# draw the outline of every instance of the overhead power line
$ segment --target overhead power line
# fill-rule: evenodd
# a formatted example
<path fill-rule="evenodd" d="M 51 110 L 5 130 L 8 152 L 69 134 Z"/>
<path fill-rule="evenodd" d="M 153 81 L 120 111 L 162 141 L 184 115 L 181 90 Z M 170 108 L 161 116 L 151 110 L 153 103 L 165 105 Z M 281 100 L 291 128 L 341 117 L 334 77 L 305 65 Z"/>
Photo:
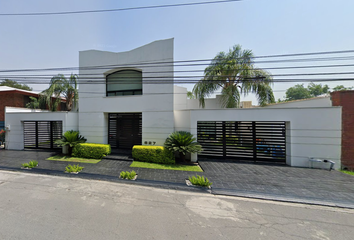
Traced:
<path fill-rule="evenodd" d="M 188 3 L 170 4 L 162 5 L 142 6 L 138 7 L 120 8 L 113 9 L 91 10 L 70 11 L 54 12 L 47 12 L 25 13 L 0 13 L 0 16 L 36 16 L 55 15 L 60 15 L 79 14 L 96 13 L 111 12 L 128 11 L 135 10 L 152 9 L 163 8 L 180 7 L 187 6 L 200 5 L 215 4 L 226 3 L 235 2 L 239 2 L 243 0 L 222 0 L 220 1 L 216 1 L 196 2 Z"/>
<path fill-rule="evenodd" d="M 61 71 L 82 70 L 103 69 L 122 68 L 137 67 L 135 68 L 144 67 L 144 68 L 151 67 L 178 67 L 201 66 L 208 66 L 213 59 L 200 59 L 196 60 L 188 60 L 166 61 L 159 61 L 137 62 L 126 64 L 118 64 L 100 65 L 85 67 L 57 67 L 49 68 L 17 69 L 7 69 L 0 70 L 0 72 L 19 72 L 42 71 Z M 292 59 L 283 59 L 263 61 L 252 61 L 252 63 L 271 63 L 294 62 L 304 62 L 327 61 L 334 61 L 353 60 L 354 56 L 344 56 L 340 57 L 335 57 L 312 58 Z M 271 55 L 255 56 L 251 59 L 264 58 L 268 58 L 291 57 L 311 55 L 336 54 L 354 53 L 354 50 L 343 50 L 341 51 L 312 52 L 310 53 L 300 53 L 279 55 Z M 278 69 L 276 68 L 261 68 L 264 69 Z M 348 66 L 353 66 L 351 65 L 340 65 L 345 67 Z M 207 63 L 198 63 L 200 62 L 209 62 Z M 228 61 L 232 59 L 227 58 Z M 237 59 L 243 59 L 241 58 L 234 58 Z"/>

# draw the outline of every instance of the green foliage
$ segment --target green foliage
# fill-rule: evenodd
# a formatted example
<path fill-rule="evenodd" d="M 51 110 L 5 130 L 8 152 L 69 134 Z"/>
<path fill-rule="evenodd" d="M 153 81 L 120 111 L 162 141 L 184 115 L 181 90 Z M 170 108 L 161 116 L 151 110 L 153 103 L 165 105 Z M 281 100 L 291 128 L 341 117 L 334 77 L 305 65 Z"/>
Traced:
<path fill-rule="evenodd" d="M 164 143 L 165 148 L 173 152 L 178 152 L 180 155 L 181 160 L 185 160 L 185 155 L 188 153 L 198 153 L 202 151 L 203 150 L 201 145 L 197 142 L 195 142 L 196 140 L 191 133 L 184 131 L 178 131 L 171 133 Z"/>
<path fill-rule="evenodd" d="M 33 160 L 28 163 L 26 163 L 22 164 L 22 167 L 25 168 L 33 168 L 37 166 L 38 166 L 38 162 L 34 160 Z"/>
<path fill-rule="evenodd" d="M 71 165 L 69 164 L 65 169 L 65 171 L 69 173 L 73 172 L 76 173 L 81 172 L 84 167 L 82 167 L 78 165 Z"/>
<path fill-rule="evenodd" d="M 46 102 L 44 97 L 42 96 L 44 95 L 40 95 L 40 97 L 38 99 L 35 97 L 30 96 L 29 99 L 30 97 L 30 102 L 26 104 L 27 109 L 28 108 L 35 109 L 46 109 Z"/>
<path fill-rule="evenodd" d="M 32 88 L 25 84 L 22 84 L 18 83 L 15 81 L 7 79 L 3 80 L 0 84 L 0 86 L 6 86 L 15 88 L 29 91 L 32 91 Z"/>
<path fill-rule="evenodd" d="M 331 90 L 336 91 L 340 91 L 351 90 L 354 88 L 352 87 L 346 87 L 343 85 L 338 85 Z"/>
<path fill-rule="evenodd" d="M 298 84 L 294 86 L 287 89 L 286 94 L 286 101 L 288 101 L 304 99 L 315 97 L 329 92 L 329 86 L 327 85 L 322 86 L 322 84 L 319 84 L 311 83 L 306 87 L 304 87 L 304 84 Z"/>
<path fill-rule="evenodd" d="M 128 179 L 131 180 L 135 178 L 136 174 L 136 172 L 134 171 L 130 171 L 132 172 L 126 171 L 127 172 L 122 171 L 120 174 L 120 178 L 124 179 Z"/>
<path fill-rule="evenodd" d="M 189 91 L 187 93 L 187 98 L 190 99 L 196 99 L 196 97 L 193 92 Z"/>
<path fill-rule="evenodd" d="M 170 164 L 174 164 L 175 162 L 175 158 L 173 152 L 172 152 L 165 148 L 161 146 L 150 146 L 134 145 L 132 151 L 132 157 L 138 161 L 147 162 L 157 163 Z"/>
<path fill-rule="evenodd" d="M 193 176 L 188 178 L 190 182 L 194 185 L 206 187 L 208 187 L 212 185 L 212 182 L 209 182 L 208 178 L 207 177 L 196 175 L 198 176 Z"/>
<path fill-rule="evenodd" d="M 109 144 L 105 144 L 85 143 L 78 143 L 73 149 L 73 151 L 72 156 L 75 157 L 83 158 L 96 159 L 100 159 L 107 155 L 111 153 L 111 148 Z"/>
<path fill-rule="evenodd" d="M 63 96 L 66 100 L 66 106 L 68 111 L 72 111 L 73 105 L 77 102 L 78 98 L 77 81 L 78 76 L 73 74 L 72 73 L 69 79 L 68 79 L 62 74 L 57 74 L 59 75 L 53 77 L 50 82 L 50 87 L 41 93 L 45 96 L 46 102 L 50 110 L 55 111 L 57 110 L 57 106 L 60 104 L 61 100 L 61 96 Z M 55 98 L 54 103 L 52 100 L 53 96 Z"/>
<path fill-rule="evenodd" d="M 246 95 L 250 93 L 255 93 L 261 106 L 275 102 L 273 93 L 271 86 L 273 81 L 271 76 L 264 70 L 256 68 L 253 63 L 253 55 L 251 50 L 242 50 L 241 45 L 235 45 L 228 53 L 222 52 L 218 53 L 209 66 L 204 71 L 204 77 L 193 87 L 193 93 L 199 100 L 200 106 L 205 107 L 205 98 L 208 97 L 216 91 L 221 89 L 222 102 L 222 106 L 228 108 L 234 108 L 239 107 L 240 99 L 241 94 Z"/>
<path fill-rule="evenodd" d="M 73 147 L 80 143 L 83 143 L 87 141 L 87 139 L 80 135 L 79 132 L 79 131 L 70 130 L 65 132 L 61 139 L 55 141 L 55 144 L 62 146 L 64 146 L 68 145 L 69 147 Z"/>
<path fill-rule="evenodd" d="M 311 95 L 308 89 L 304 87 L 304 84 L 298 84 L 293 87 L 288 88 L 286 92 L 286 101 L 289 101 L 301 99 L 311 98 Z"/>

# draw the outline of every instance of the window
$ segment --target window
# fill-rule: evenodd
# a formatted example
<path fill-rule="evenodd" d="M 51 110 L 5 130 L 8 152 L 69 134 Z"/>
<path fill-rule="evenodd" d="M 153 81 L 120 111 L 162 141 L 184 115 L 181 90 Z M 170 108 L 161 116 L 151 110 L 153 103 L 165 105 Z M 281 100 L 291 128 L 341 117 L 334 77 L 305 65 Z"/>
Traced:
<path fill-rule="evenodd" d="M 114 96 L 137 95 L 142 95 L 142 72 L 134 70 L 123 70 L 121 71 L 115 72 L 111 74 L 107 75 L 106 80 L 106 96 Z"/>

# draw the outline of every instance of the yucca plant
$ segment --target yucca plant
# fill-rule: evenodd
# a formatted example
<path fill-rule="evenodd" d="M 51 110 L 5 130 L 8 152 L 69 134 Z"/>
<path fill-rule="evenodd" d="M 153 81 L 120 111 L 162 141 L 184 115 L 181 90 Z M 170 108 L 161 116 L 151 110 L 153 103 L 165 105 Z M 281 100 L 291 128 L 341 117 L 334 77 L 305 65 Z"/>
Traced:
<path fill-rule="evenodd" d="M 84 167 L 77 165 L 71 165 L 69 164 L 65 169 L 66 172 L 70 173 L 72 172 L 77 173 L 81 171 L 82 171 L 82 170 Z"/>
<path fill-rule="evenodd" d="M 178 152 L 180 157 L 180 161 L 185 161 L 185 155 L 188 153 L 198 153 L 202 151 L 203 150 L 201 145 L 197 142 L 196 143 L 196 139 L 190 132 L 182 131 L 177 131 L 172 133 L 171 133 L 164 143 L 164 147 L 169 150 L 174 152 Z"/>
<path fill-rule="evenodd" d="M 195 175 L 197 176 L 193 176 L 188 178 L 190 182 L 194 185 L 205 187 L 208 187 L 212 185 L 212 182 L 209 182 L 208 178 L 203 176 Z"/>
<path fill-rule="evenodd" d="M 76 146 L 76 145 L 80 143 L 84 143 L 88 140 L 87 139 L 80 135 L 79 132 L 79 131 L 70 130 L 65 132 L 61 139 L 55 141 L 55 144 L 57 144 L 61 146 L 66 146 L 66 144 L 69 148 L 69 155 L 73 154 L 72 153 L 72 148 Z"/>

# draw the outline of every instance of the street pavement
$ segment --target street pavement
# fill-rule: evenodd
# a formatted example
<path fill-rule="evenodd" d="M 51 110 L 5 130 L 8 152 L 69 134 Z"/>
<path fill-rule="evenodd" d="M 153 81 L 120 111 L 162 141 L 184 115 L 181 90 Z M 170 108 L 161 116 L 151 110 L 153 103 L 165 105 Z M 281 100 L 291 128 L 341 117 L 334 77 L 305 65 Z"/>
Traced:
<path fill-rule="evenodd" d="M 273 240 L 312 239 L 340 240 L 345 239 L 353 239 L 354 233 L 354 210 L 310 205 L 265 201 L 235 197 L 219 196 L 203 193 L 146 187 L 142 186 L 102 181 L 5 171 L 0 171 L 0 239 L 52 240 L 73 239 L 165 239 L 269 239 Z"/>
<path fill-rule="evenodd" d="M 96 164 L 90 164 L 80 163 L 84 168 L 80 174 L 74 176 L 63 172 L 68 162 L 50 161 L 44 159 L 59 153 L 55 152 L 35 151 L 20 151 L 0 150 L 0 169 L 5 170 L 28 172 L 45 174 L 75 178 L 79 178 L 110 181 L 115 182 L 128 183 L 124 180 L 118 178 L 120 171 L 136 171 L 138 174 L 138 181 L 128 182 L 133 185 L 152 186 L 161 188 L 196 191 L 206 191 L 199 188 L 186 187 L 185 179 L 195 174 L 206 176 L 213 183 L 211 193 L 218 195 L 226 195 L 291 202 L 350 208 L 354 208 L 354 177 L 337 171 L 331 171 L 320 169 L 299 168 L 282 165 L 270 165 L 214 160 L 199 160 L 200 165 L 204 171 L 203 173 L 180 171 L 163 170 L 136 168 L 130 168 L 131 161 L 115 159 L 104 159 L 100 162 Z M 21 164 L 35 159 L 39 162 L 39 166 L 31 170 L 20 170 Z"/>

